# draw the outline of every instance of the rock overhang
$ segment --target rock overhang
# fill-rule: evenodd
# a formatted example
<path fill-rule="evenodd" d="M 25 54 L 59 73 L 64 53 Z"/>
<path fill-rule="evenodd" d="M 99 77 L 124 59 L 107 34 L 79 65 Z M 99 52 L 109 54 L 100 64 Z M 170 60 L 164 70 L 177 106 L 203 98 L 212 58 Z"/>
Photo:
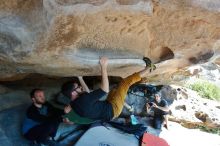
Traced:
<path fill-rule="evenodd" d="M 168 79 L 173 80 L 175 75 L 190 75 L 185 72 L 185 68 L 197 64 L 210 61 L 218 60 L 220 28 L 220 15 L 218 7 L 219 3 L 218 1 L 209 2 L 192 0 L 178 1 L 174 1 L 128 0 L 130 1 L 116 0 L 109 1 L 101 0 L 96 1 L 50 0 L 42 0 L 16 1 L 10 0 L 0 5 L 0 15 L 2 19 L 0 21 L 0 47 L 1 80 L 18 76 L 34 73 L 59 76 L 63 77 L 70 76 L 84 75 L 91 76 L 100 74 L 99 70 L 98 61 L 99 57 L 104 55 L 110 57 L 109 75 L 123 77 L 144 67 L 144 62 L 141 60 L 143 56 L 147 56 L 157 64 L 158 68 L 154 73 L 148 76 L 153 76 L 152 81 L 163 79 Z"/>

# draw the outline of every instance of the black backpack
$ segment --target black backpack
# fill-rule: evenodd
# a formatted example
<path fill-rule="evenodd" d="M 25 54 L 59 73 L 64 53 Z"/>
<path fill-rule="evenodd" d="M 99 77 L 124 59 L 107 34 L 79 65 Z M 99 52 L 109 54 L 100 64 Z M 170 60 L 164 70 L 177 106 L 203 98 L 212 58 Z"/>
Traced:
<path fill-rule="evenodd" d="M 114 122 L 108 122 L 111 126 L 118 129 L 122 131 L 130 134 L 134 134 L 135 136 L 142 137 L 143 135 L 147 129 L 147 127 L 146 127 L 142 124 L 138 124 L 134 125 L 130 124 L 131 123 L 127 124 Z"/>

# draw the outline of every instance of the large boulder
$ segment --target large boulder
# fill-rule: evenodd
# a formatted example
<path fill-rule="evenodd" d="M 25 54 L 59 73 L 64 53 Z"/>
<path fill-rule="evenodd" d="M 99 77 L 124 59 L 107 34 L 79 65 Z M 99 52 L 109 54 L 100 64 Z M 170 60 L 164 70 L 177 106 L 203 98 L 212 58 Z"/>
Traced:
<path fill-rule="evenodd" d="M 0 94 L 6 93 L 10 91 L 11 90 L 6 87 L 0 84 Z"/>
<path fill-rule="evenodd" d="M 157 63 L 158 69 L 148 76 L 154 76 L 151 80 L 165 79 L 159 81 L 164 82 L 170 79 L 175 81 L 175 75 L 182 75 L 181 71 L 186 67 L 218 58 L 220 48 L 219 36 L 220 38 L 220 2 L 217 0 L 210 1 L 200 0 L 178 0 L 174 1 L 170 0 L 164 1 L 160 0 L 156 1 L 146 0 L 91 0 L 87 1 L 71 0 L 8 0 L 0 3 L 0 80 L 13 80 L 20 79 L 31 73 L 36 73 L 59 76 L 94 75 L 99 75 L 98 64 L 98 57 L 104 55 L 110 57 L 109 74 L 115 76 L 126 76 L 135 70 L 139 70 L 144 67 L 144 62 L 141 60 L 143 56 L 147 56 L 155 63 Z"/>
<path fill-rule="evenodd" d="M 0 127 L 0 131 L 1 139 L 0 144 L 3 145 L 13 146 L 14 145 L 21 145 L 28 146 L 29 142 L 22 136 L 21 130 L 22 122 L 20 122 L 24 119 L 25 111 L 28 105 L 24 104 L 2 111 L 0 111 L 0 123 L 1 121 Z"/>

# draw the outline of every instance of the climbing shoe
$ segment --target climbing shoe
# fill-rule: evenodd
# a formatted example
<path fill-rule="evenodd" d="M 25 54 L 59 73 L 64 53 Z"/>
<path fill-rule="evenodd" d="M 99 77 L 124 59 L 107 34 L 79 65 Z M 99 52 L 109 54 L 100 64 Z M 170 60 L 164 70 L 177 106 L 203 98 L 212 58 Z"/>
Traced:
<path fill-rule="evenodd" d="M 145 57 L 143 57 L 143 61 L 145 62 L 146 66 L 146 67 L 150 67 L 150 72 L 156 69 L 156 67 L 149 58 Z"/>

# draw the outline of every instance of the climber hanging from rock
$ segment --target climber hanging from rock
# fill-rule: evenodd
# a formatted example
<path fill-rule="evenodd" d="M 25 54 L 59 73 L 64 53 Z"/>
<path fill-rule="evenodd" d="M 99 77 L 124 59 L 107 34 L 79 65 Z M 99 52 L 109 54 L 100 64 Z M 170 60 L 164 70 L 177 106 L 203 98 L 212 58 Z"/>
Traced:
<path fill-rule="evenodd" d="M 119 116 L 122 111 L 125 100 L 127 93 L 128 90 L 131 85 L 141 80 L 141 78 L 146 76 L 146 74 L 156 69 L 156 66 L 152 64 L 150 59 L 146 58 L 146 57 L 143 59 L 146 65 L 144 69 L 139 72 L 133 74 L 123 79 L 116 88 L 112 89 L 109 93 L 109 83 L 107 71 L 108 62 L 108 58 L 104 57 L 101 57 L 99 63 L 100 63 L 102 80 L 100 88 L 91 92 L 89 90 L 87 86 L 84 82 L 82 78 L 79 78 L 80 82 L 82 86 L 75 82 L 69 82 L 65 83 L 62 87 L 62 94 L 70 98 L 71 101 L 70 104 L 75 115 L 75 119 L 70 117 L 73 122 L 78 123 L 85 123 L 84 119 L 85 120 L 91 119 L 92 120 L 97 120 L 108 121 Z M 99 99 L 107 95 L 107 99 L 104 101 L 100 101 Z"/>

